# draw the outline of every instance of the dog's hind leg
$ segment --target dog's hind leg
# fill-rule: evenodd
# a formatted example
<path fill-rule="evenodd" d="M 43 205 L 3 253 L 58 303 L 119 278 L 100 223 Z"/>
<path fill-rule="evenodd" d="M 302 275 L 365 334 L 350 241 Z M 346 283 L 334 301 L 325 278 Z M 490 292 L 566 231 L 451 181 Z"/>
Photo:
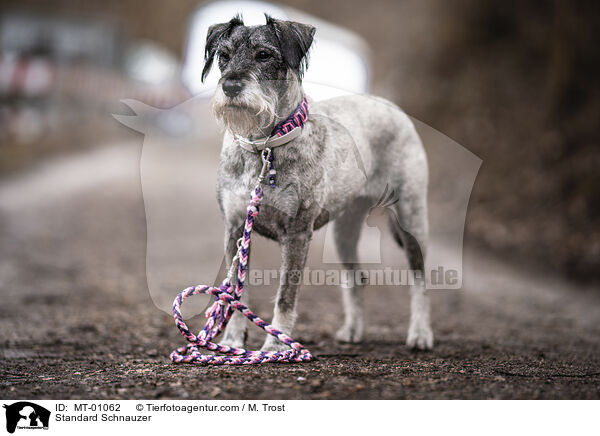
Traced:
<path fill-rule="evenodd" d="M 247 333 L 247 318 L 240 312 L 236 310 L 232 316 L 223 334 L 223 337 L 219 344 L 239 348 L 243 348 Z M 227 230 L 225 237 L 225 247 L 227 270 L 228 272 L 231 265 L 231 261 L 237 252 L 237 241 L 242 235 L 243 231 L 243 227 Z M 243 304 L 248 305 L 249 296 L 247 284 L 240 299 Z M 250 248 L 248 255 L 250 258 Z"/>
<path fill-rule="evenodd" d="M 275 301 L 274 316 L 271 324 L 277 329 L 290 336 L 296 319 L 296 311 L 297 291 L 302 281 L 302 277 L 312 233 L 312 222 L 309 230 L 292 232 L 280 238 L 282 261 L 280 283 Z M 282 351 L 290 348 L 272 335 L 268 335 L 261 351 Z"/>
<path fill-rule="evenodd" d="M 334 237 L 338 255 L 345 269 L 351 271 L 351 278 L 350 283 L 343 283 L 341 287 L 344 313 L 344 324 L 336 333 L 335 337 L 337 341 L 355 343 L 362 341 L 364 334 L 364 320 L 362 295 L 364 285 L 361 280 L 357 280 L 355 272 L 357 265 L 357 249 L 361 228 L 364 222 L 368 209 L 372 202 L 366 199 L 356 199 L 334 222 Z"/>
<path fill-rule="evenodd" d="M 409 192 L 400 189 L 400 199 L 392 208 L 392 214 L 390 218 L 391 228 L 394 235 L 406 252 L 410 268 L 414 272 L 421 275 L 410 288 L 411 300 L 411 307 L 409 328 L 406 342 L 408 347 L 422 349 L 431 349 L 433 345 L 433 334 L 430 321 L 430 304 L 429 297 L 426 292 L 425 281 L 424 261 L 426 253 L 426 243 L 428 230 L 427 215 L 426 195 L 422 193 Z"/>

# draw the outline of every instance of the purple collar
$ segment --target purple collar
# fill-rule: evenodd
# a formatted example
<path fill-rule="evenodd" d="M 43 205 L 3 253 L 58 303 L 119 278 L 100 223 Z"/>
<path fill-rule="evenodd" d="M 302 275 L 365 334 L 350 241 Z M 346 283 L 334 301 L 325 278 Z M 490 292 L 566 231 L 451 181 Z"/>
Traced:
<path fill-rule="evenodd" d="M 308 119 L 309 113 L 309 103 L 305 96 L 300 104 L 290 116 L 284 121 L 278 124 L 272 132 L 270 136 L 255 140 L 246 139 L 238 136 L 234 136 L 235 142 L 241 147 L 249 151 L 257 153 L 267 148 L 274 148 L 286 144 L 296 138 L 301 134 L 304 125 Z"/>
<path fill-rule="evenodd" d="M 302 128 L 307 120 L 309 115 L 309 105 L 308 101 L 306 97 L 304 97 L 300 104 L 292 114 L 284 121 L 278 124 L 272 132 L 270 136 L 277 136 L 279 137 L 290 132 L 295 128 L 298 127 Z"/>

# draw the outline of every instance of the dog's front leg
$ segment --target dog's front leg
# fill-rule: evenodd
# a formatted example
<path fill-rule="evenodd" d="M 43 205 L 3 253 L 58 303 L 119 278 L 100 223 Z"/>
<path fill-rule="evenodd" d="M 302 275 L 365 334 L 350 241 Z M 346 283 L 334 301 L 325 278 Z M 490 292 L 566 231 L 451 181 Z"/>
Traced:
<path fill-rule="evenodd" d="M 308 250 L 313 231 L 307 231 L 284 236 L 280 241 L 282 253 L 282 261 L 280 283 L 277 293 L 272 324 L 277 329 L 290 336 L 294 325 L 296 317 L 296 311 L 297 291 L 301 283 Z M 262 351 L 282 351 L 289 348 L 275 337 L 269 334 L 262 348 Z"/>
<path fill-rule="evenodd" d="M 223 335 L 220 345 L 224 345 L 239 348 L 243 348 L 246 337 L 247 324 L 247 320 L 242 313 L 236 310 L 229 322 Z M 228 226 L 225 236 L 225 247 L 227 272 L 231 265 L 231 261 L 237 252 L 237 241 L 242 235 L 243 231 L 243 227 L 234 227 Z M 248 306 L 248 287 L 246 285 L 240 301 Z M 234 276 L 233 280 L 236 280 L 236 276 Z"/>

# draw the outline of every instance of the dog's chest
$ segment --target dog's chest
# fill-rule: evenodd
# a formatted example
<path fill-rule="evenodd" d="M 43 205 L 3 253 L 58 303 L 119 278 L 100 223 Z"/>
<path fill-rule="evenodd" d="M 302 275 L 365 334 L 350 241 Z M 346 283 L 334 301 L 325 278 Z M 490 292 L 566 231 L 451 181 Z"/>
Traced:
<path fill-rule="evenodd" d="M 310 176 L 310 172 L 306 171 L 306 165 L 291 165 L 282 163 L 276 156 L 275 160 L 276 176 L 276 186 L 272 188 L 266 180 L 262 185 L 263 195 L 258 215 L 255 220 L 255 229 L 258 233 L 277 240 L 279 235 L 295 230 L 299 230 L 310 225 L 312 219 L 316 216 L 319 203 L 313 194 L 315 183 Z M 256 155 L 239 156 L 239 150 L 234 156 L 223 152 L 218 181 L 219 197 L 226 221 L 232 226 L 241 225 L 245 217 L 251 193 L 256 186 L 262 165 L 260 157 Z M 297 169 L 304 167 L 304 171 Z"/>
<path fill-rule="evenodd" d="M 263 185 L 263 197 L 259 207 L 259 212 L 254 221 L 254 229 L 259 233 L 270 238 L 278 240 L 280 235 L 287 233 L 291 228 L 299 225 L 306 213 L 300 210 L 304 207 L 294 189 L 283 189 L 279 187 L 272 188 L 267 185 Z M 221 201 L 226 221 L 234 227 L 242 226 L 246 216 L 250 198 L 250 193 L 253 188 L 246 186 L 242 188 L 238 186 L 234 189 L 224 188 L 221 193 Z"/>

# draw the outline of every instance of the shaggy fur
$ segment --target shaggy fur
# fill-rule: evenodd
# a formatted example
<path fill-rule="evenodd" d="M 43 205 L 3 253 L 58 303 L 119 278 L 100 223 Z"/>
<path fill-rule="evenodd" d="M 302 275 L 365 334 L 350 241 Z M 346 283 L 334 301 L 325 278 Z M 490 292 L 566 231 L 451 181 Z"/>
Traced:
<path fill-rule="evenodd" d="M 272 325 L 290 335 L 296 318 L 295 307 L 299 280 L 294 279 L 302 274 L 313 231 L 333 219 L 336 244 L 341 259 L 347 268 L 354 268 L 360 228 L 369 210 L 389 186 L 399 199 L 391 207 L 396 218 L 391 221 L 393 234 L 406 252 L 411 269 L 423 272 L 427 232 L 427 161 L 421 142 L 409 118 L 398 108 L 386 100 L 370 96 L 345 96 L 311 104 L 311 113 L 299 138 L 273 150 L 277 172 L 277 188 L 265 190 L 264 204 L 254 226 L 255 231 L 280 243 L 282 251 L 281 280 L 276 299 Z M 218 199 L 226 224 L 225 247 L 228 260 L 236 253 L 236 241 L 241 235 L 249 193 L 255 184 L 261 167 L 261 157 L 238 146 L 233 135 L 253 139 L 265 137 L 298 106 L 303 97 L 302 78 L 315 29 L 309 25 L 273 19 L 267 16 L 266 25 L 247 27 L 238 16 L 228 22 L 211 26 L 208 33 L 204 77 L 216 59 L 222 75 L 214 99 L 214 114 L 226 129 L 218 177 Z M 411 316 L 407 339 L 407 346 L 425 349 L 433 347 L 433 334 L 430 326 L 429 301 L 423 282 L 411 287 Z M 363 339 L 364 325 L 360 282 L 342 290 L 345 319 L 335 338 L 341 341 L 358 342 Z M 244 317 L 235 313 L 221 343 L 238 347 L 243 346 L 247 324 Z M 262 350 L 281 350 L 286 346 L 269 335 Z M 238 83 L 240 91 L 231 91 L 230 83 Z"/>

